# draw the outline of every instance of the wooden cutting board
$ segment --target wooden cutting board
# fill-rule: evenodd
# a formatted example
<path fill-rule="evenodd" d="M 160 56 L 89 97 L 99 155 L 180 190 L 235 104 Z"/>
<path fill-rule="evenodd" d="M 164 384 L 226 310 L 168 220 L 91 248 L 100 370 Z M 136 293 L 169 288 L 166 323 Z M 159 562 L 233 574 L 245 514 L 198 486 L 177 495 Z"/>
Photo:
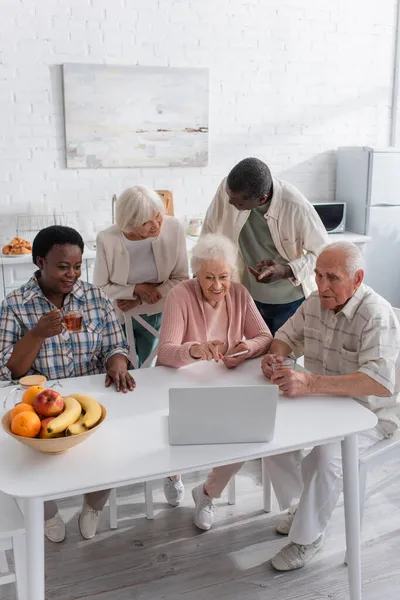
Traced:
<path fill-rule="evenodd" d="M 174 216 L 173 195 L 171 191 L 165 190 L 157 190 L 157 192 L 162 199 L 165 207 L 166 214 L 170 216 Z"/>

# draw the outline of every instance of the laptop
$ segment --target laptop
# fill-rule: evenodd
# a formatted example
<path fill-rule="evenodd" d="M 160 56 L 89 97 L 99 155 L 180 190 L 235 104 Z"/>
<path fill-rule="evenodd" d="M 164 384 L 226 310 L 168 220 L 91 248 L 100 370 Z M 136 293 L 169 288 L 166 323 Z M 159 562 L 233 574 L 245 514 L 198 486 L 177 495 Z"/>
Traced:
<path fill-rule="evenodd" d="M 249 385 L 247 386 L 223 387 L 173 388 L 169 390 L 169 441 L 171 445 L 218 444 L 223 444 L 257 442 L 268 442 L 273 439 L 279 389 L 276 385 Z"/>

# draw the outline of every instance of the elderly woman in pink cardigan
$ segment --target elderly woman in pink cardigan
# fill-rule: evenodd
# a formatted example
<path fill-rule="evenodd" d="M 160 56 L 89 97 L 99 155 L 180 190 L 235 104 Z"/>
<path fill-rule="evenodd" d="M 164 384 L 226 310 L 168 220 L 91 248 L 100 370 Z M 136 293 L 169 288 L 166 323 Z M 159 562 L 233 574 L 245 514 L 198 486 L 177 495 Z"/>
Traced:
<path fill-rule="evenodd" d="M 222 361 L 227 368 L 235 368 L 244 361 L 265 354 L 271 344 L 272 336 L 249 293 L 243 285 L 232 281 L 237 258 L 237 250 L 229 239 L 219 235 L 209 234 L 201 237 L 193 251 L 191 265 L 196 278 L 180 283 L 169 292 L 165 306 L 159 343 L 157 364 L 177 368 L 202 360 Z M 193 488 L 192 495 L 195 503 L 194 522 L 197 527 L 207 531 L 212 525 L 215 506 L 214 499 L 219 497 L 233 475 L 237 473 L 243 463 L 239 463 L 215 468 L 209 474 L 205 483 Z M 167 501 L 173 506 L 178 506 L 183 499 L 184 489 L 180 476 L 171 476 L 164 480 L 164 490 Z"/>

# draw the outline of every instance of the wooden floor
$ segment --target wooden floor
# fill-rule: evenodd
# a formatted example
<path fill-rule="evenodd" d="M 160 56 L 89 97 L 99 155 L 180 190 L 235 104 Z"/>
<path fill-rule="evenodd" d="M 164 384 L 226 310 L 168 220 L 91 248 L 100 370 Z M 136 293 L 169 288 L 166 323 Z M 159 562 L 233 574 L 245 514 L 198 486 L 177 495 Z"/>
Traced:
<path fill-rule="evenodd" d="M 119 527 L 117 531 L 108 530 L 108 507 L 103 512 L 98 534 L 92 541 L 82 541 L 77 530 L 78 499 L 60 502 L 62 514 L 68 523 L 68 536 L 63 544 L 46 543 L 46 600 L 209 600 L 348 600 L 347 570 L 343 564 L 344 548 L 343 505 L 339 503 L 330 526 L 324 548 L 305 569 L 287 574 L 277 574 L 270 568 L 269 559 L 286 541 L 275 533 L 274 528 L 279 519 L 276 509 L 270 514 L 263 513 L 259 462 L 255 461 L 244 468 L 237 478 L 237 505 L 228 507 L 225 496 L 219 502 L 214 527 L 208 533 L 199 533 L 191 523 L 192 503 L 190 491 L 193 483 L 203 480 L 201 473 L 185 478 L 187 492 L 183 505 L 175 509 L 166 506 L 160 484 L 155 492 L 155 520 L 147 521 L 144 516 L 143 486 L 128 487 L 119 492 Z M 400 600 L 400 478 L 383 489 L 371 494 L 367 501 L 363 533 L 362 557 L 363 561 L 363 600 Z M 0 600 L 15 600 L 14 586 L 0 586 Z M 385 470 L 395 473 L 398 465 L 393 465 Z"/>

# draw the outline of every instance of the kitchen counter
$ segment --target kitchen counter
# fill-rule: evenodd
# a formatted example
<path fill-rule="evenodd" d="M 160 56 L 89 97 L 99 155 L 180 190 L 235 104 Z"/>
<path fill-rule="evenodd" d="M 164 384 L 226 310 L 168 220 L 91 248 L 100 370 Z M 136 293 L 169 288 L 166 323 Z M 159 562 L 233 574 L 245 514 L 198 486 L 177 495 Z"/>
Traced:
<path fill-rule="evenodd" d="M 0 256 L 0 300 L 14 289 L 24 284 L 31 276 L 36 269 L 32 261 L 32 254 L 18 256 Z M 96 255 L 95 242 L 87 242 L 85 245 L 85 251 L 83 256 L 82 273 L 82 279 L 91 282 L 93 277 L 94 262 Z M 342 241 L 346 241 L 353 242 L 363 248 L 371 240 L 370 236 L 363 235 L 350 232 L 327 234 L 331 243 Z M 198 238 L 193 236 L 186 237 L 188 255 L 190 256 Z"/>
<path fill-rule="evenodd" d="M 32 254 L 26 254 L 24 255 L 8 256 L 0 255 L 0 264 L 7 266 L 8 265 L 12 265 L 32 263 Z M 96 251 L 88 248 L 84 251 L 83 260 L 90 260 L 95 259 Z"/>
<path fill-rule="evenodd" d="M 330 242 L 349 241 L 358 244 L 364 244 L 369 242 L 372 238 L 366 235 L 358 234 L 346 231 L 342 233 L 332 233 L 328 234 Z M 13 265 L 31 263 L 32 259 L 31 253 L 26 255 L 16 256 L 0 256 L 0 264 L 5 265 Z M 85 251 L 83 256 L 83 260 L 94 260 L 96 256 L 96 250 L 93 242 L 85 243 Z M 188 253 L 190 253 L 197 242 L 198 238 L 193 236 L 186 236 Z"/>
<path fill-rule="evenodd" d="M 341 233 L 329 233 L 328 236 L 331 243 L 343 241 L 352 242 L 356 244 L 365 244 L 371 241 L 372 237 L 370 236 L 355 233 L 347 231 Z"/>

